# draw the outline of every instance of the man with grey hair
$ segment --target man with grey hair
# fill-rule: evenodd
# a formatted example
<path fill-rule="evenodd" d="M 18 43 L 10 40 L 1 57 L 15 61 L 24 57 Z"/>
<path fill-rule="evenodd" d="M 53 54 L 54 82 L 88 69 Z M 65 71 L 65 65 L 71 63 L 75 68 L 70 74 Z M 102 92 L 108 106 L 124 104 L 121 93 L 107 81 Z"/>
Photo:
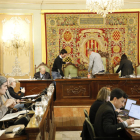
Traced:
<path fill-rule="evenodd" d="M 5 94 L 7 89 L 7 79 L 5 77 L 1 76 L 0 77 L 0 119 L 5 115 L 8 110 L 8 108 L 13 108 L 14 107 L 16 103 L 14 99 L 8 99 L 4 102 L 1 97 L 1 96 Z"/>
<path fill-rule="evenodd" d="M 37 79 L 51 79 L 51 77 L 49 73 L 47 72 L 46 71 L 45 67 L 41 66 L 39 69 L 40 71 L 34 74 L 34 78 Z"/>
<path fill-rule="evenodd" d="M 104 72 L 105 71 L 104 67 L 100 54 L 98 53 L 93 52 L 93 49 L 88 49 L 89 57 L 89 63 L 88 74 L 90 74 L 90 70 L 92 69 L 92 75 L 95 75 L 97 73 Z"/>

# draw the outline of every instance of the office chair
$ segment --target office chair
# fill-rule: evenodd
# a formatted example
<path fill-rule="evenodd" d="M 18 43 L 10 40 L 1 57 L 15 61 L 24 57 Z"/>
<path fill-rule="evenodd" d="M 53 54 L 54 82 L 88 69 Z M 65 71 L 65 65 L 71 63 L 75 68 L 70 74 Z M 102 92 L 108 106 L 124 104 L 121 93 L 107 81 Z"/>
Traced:
<path fill-rule="evenodd" d="M 90 120 L 88 113 L 86 109 L 84 109 L 84 111 L 85 117 L 89 119 Z"/>
<path fill-rule="evenodd" d="M 90 140 L 89 133 L 87 129 L 87 127 L 85 123 L 85 120 L 83 124 L 83 129 L 80 135 L 81 138 L 82 136 L 82 140 L 84 140 L 88 139 L 89 140 Z M 90 120 L 88 113 L 86 109 L 82 110 L 84 111 L 85 118 L 88 118 Z M 86 139 L 85 139 L 85 138 L 86 138 Z"/>
<path fill-rule="evenodd" d="M 87 126 L 89 134 L 90 134 L 90 139 L 93 140 L 125 140 L 123 138 L 115 137 L 96 137 L 93 125 L 91 124 L 88 118 L 85 118 L 85 122 Z"/>

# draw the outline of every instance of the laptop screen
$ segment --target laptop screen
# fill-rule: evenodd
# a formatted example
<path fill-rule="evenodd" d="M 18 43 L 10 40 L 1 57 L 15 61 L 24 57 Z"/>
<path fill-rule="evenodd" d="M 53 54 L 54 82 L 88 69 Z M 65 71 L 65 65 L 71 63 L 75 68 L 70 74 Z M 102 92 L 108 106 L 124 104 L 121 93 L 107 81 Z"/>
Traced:
<path fill-rule="evenodd" d="M 133 104 L 132 103 L 131 108 L 129 112 L 128 116 L 138 119 L 140 119 L 140 105 Z"/>
<path fill-rule="evenodd" d="M 131 105 L 132 103 L 136 104 L 136 100 L 128 99 L 127 100 L 125 107 L 126 110 L 130 110 Z"/>

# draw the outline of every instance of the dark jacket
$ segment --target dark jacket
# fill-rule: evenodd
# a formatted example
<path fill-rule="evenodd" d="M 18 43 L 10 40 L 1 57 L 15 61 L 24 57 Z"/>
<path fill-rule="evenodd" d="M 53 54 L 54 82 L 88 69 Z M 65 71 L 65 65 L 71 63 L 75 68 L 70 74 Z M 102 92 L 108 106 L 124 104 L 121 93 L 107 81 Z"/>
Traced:
<path fill-rule="evenodd" d="M 122 123 L 117 123 L 117 117 L 114 109 L 112 104 L 110 103 L 112 102 L 109 102 L 102 104 L 99 108 L 96 114 L 95 119 L 94 125 L 95 133 L 97 136 L 104 137 L 119 137 L 117 136 L 121 134 L 121 131 L 123 131 L 125 127 L 124 126 Z"/>
<path fill-rule="evenodd" d="M 59 56 L 55 59 L 52 69 L 52 71 L 59 72 L 62 77 L 64 77 L 64 75 L 62 69 L 62 64 L 66 64 L 66 62 L 63 62 L 61 58 Z"/>
<path fill-rule="evenodd" d="M 46 71 L 43 77 L 43 78 L 40 77 L 40 72 L 38 72 L 34 74 L 34 78 L 36 79 L 40 78 L 39 79 L 51 79 L 51 77 L 49 73 L 47 72 Z"/>
<path fill-rule="evenodd" d="M 89 113 L 90 122 L 93 124 L 94 124 L 95 116 L 98 109 L 104 102 L 99 100 L 97 100 L 91 105 Z M 90 136 L 90 134 L 87 127 L 85 120 L 83 124 L 83 129 L 81 134 L 82 140 L 92 140 Z"/>
<path fill-rule="evenodd" d="M 22 99 L 20 98 L 24 96 L 24 92 L 23 94 L 20 90 L 17 94 L 12 87 L 9 87 L 8 90 L 11 96 L 16 99 Z"/>
<path fill-rule="evenodd" d="M 91 105 L 89 113 L 90 122 L 93 124 L 94 124 L 95 116 L 98 109 L 104 102 L 100 100 L 97 100 Z"/>
<path fill-rule="evenodd" d="M 120 60 L 120 65 L 116 72 L 117 74 L 121 69 L 121 76 L 124 76 L 133 74 L 134 69 L 132 65 L 132 62 L 130 60 L 126 59 L 125 59 L 121 61 Z"/>

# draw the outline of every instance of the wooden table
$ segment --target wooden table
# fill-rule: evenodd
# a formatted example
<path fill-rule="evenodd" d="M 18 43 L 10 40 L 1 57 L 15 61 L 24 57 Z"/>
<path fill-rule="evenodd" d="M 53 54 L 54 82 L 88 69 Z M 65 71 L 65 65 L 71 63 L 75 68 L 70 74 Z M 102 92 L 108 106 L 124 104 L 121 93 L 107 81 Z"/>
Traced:
<path fill-rule="evenodd" d="M 78 105 L 76 106 L 83 105 L 91 105 L 96 99 L 97 94 L 99 90 L 103 87 L 110 87 L 111 89 L 116 88 L 120 88 L 126 92 L 128 94 L 129 98 L 133 98 L 137 100 L 139 100 L 140 98 L 140 78 L 113 78 L 108 75 L 108 78 L 97 78 L 89 79 L 85 78 L 81 79 L 56 79 L 56 98 L 55 105 L 61 106 Z"/>
<path fill-rule="evenodd" d="M 35 118 L 35 115 L 31 118 L 28 124 L 25 129 L 26 135 L 21 135 L 21 136 L 10 134 L 2 134 L 2 136 L 0 136 L 0 140 L 36 140 L 37 137 L 40 133 L 40 137 L 38 137 L 38 140 L 54 140 L 55 138 L 55 130 L 54 113 L 54 104 L 53 97 L 54 91 L 53 89 L 52 94 L 48 102 L 48 104 L 40 121 L 39 123 Z"/>
<path fill-rule="evenodd" d="M 132 140 L 140 140 L 140 134 L 134 133 L 136 132 L 131 131 L 132 128 L 126 128 L 126 133 L 128 137 Z"/>
<path fill-rule="evenodd" d="M 37 94 L 41 92 L 53 82 L 53 80 L 49 79 L 45 80 L 19 80 L 20 84 L 20 87 L 25 87 L 25 95 L 30 95 Z"/>
<path fill-rule="evenodd" d="M 16 136 L 18 135 L 13 136 L 13 134 L 2 134 L 2 136 L 0 136 L 0 140 L 27 140 L 28 138 L 28 136 L 26 135 Z"/>
<path fill-rule="evenodd" d="M 35 119 L 35 115 L 33 116 L 25 129 L 25 130 L 28 135 L 28 139 L 31 140 L 36 140 L 37 135 L 40 133 L 40 137 L 39 140 L 54 140 L 55 138 L 55 130 L 54 117 L 54 113 L 53 94 L 55 93 L 53 93 L 48 103 L 48 105 L 45 112 L 44 113 L 40 122 L 39 122 Z"/>

